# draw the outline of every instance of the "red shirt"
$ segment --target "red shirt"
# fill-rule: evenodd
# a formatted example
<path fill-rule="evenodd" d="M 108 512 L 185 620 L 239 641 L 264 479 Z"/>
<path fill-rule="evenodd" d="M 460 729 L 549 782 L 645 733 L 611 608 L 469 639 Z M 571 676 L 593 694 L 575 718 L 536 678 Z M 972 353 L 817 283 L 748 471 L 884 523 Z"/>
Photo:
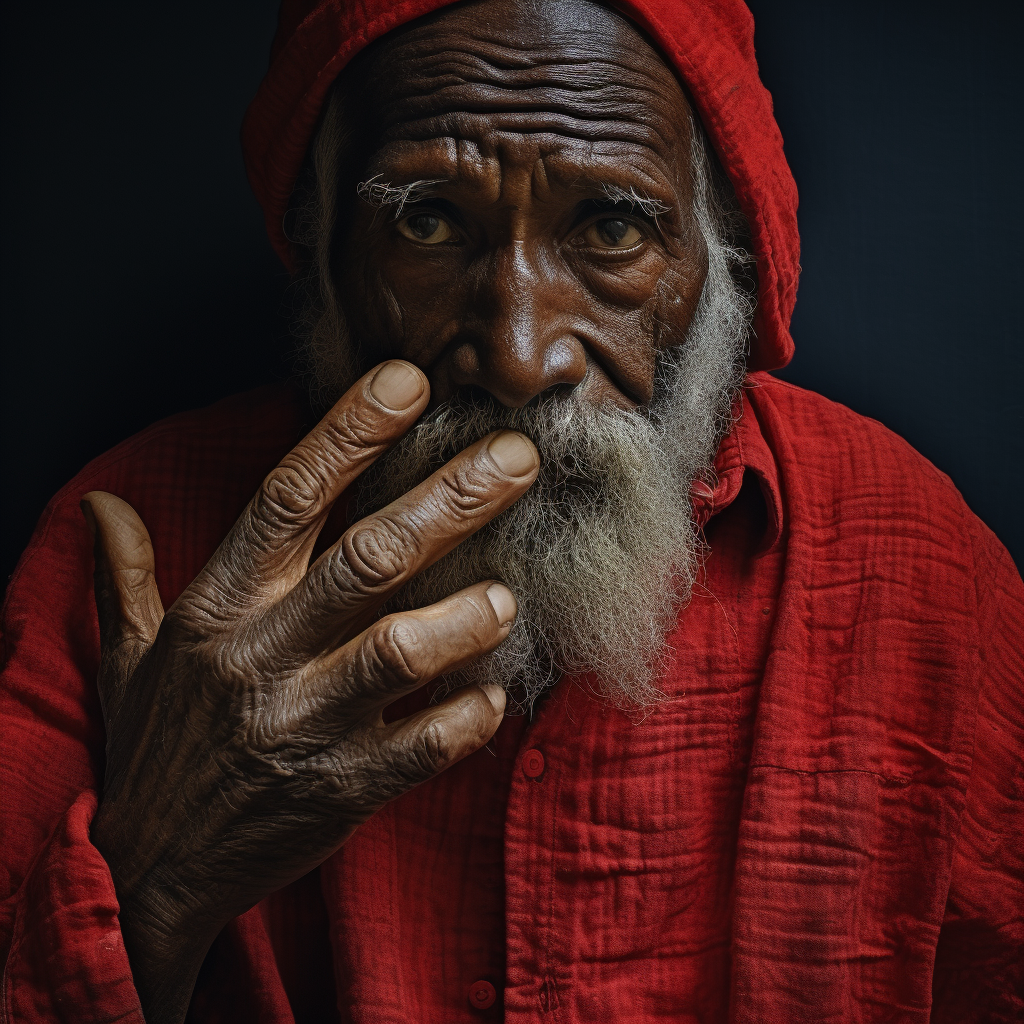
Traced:
<path fill-rule="evenodd" d="M 672 637 L 673 661 L 661 684 L 672 700 L 644 716 L 629 716 L 590 696 L 584 680 L 563 679 L 531 720 L 507 718 L 490 745 L 378 813 L 321 869 L 261 904 L 226 928 L 205 963 L 190 1011 L 195 1021 L 510 1022 L 681 1021 L 1020 1021 L 1024 948 L 1022 637 L 1024 590 L 1007 554 L 943 476 L 892 433 L 840 406 L 757 373 L 744 393 L 742 417 L 720 449 L 715 493 L 695 496 L 712 554 Z M 87 834 L 102 773 L 103 733 L 94 684 L 98 654 L 89 539 L 77 502 L 90 489 L 111 490 L 134 505 L 153 535 L 160 592 L 168 606 L 198 572 L 266 473 L 304 432 L 302 406 L 290 391 L 274 387 L 159 423 L 92 463 L 51 502 L 11 583 L 5 607 L 0 776 L 3 811 L 3 1010 L 11 1020 L 141 1021 L 108 872 Z"/>

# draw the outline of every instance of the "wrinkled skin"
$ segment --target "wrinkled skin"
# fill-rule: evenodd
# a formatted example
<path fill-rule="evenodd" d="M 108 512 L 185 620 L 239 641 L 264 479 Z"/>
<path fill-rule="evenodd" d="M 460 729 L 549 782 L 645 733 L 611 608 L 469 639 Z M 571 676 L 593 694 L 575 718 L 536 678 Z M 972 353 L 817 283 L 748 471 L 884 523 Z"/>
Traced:
<path fill-rule="evenodd" d="M 468 687 L 419 715 L 385 726 L 381 712 L 392 701 L 497 645 L 513 625 L 516 601 L 503 585 L 484 581 L 428 609 L 374 619 L 381 604 L 397 587 L 514 501 L 534 481 L 539 463 L 534 447 L 518 433 L 501 431 L 478 442 L 399 501 L 355 525 L 307 570 L 314 542 L 335 498 L 384 447 L 406 430 L 423 410 L 430 390 L 420 370 L 397 360 L 366 376 L 271 474 L 209 563 L 165 616 L 160 608 L 149 538 L 134 511 L 114 496 L 93 491 L 83 504 L 97 531 L 97 593 L 103 653 L 99 682 L 108 736 L 107 773 L 92 838 L 111 866 L 121 905 L 121 926 L 148 1020 L 180 1018 L 205 948 L 226 921 L 318 865 L 379 807 L 485 743 L 499 725 L 505 701 L 500 687 Z"/>
<path fill-rule="evenodd" d="M 354 336 L 368 352 L 408 359 L 427 370 L 436 402 L 467 386 L 484 389 L 507 406 L 520 407 L 547 389 L 580 387 L 586 399 L 629 407 L 651 400 L 657 348 L 680 343 L 691 320 L 706 274 L 706 254 L 690 212 L 688 104 L 674 75 L 640 34 L 624 19 L 590 3 L 492 2 L 452 10 L 388 37 L 356 67 L 350 107 L 358 121 L 357 148 L 371 155 L 342 186 L 340 249 L 336 262 L 345 312 Z M 422 180 L 438 182 L 425 202 L 405 206 L 400 219 L 355 199 L 357 181 L 372 179 L 399 185 Z M 652 217 L 631 203 L 609 203 L 603 185 L 646 195 L 667 209 Z M 441 229 L 426 241 L 416 238 L 433 223 Z"/>
<path fill-rule="evenodd" d="M 508 431 L 482 439 L 397 503 L 356 524 L 310 566 L 317 536 L 337 496 L 434 401 L 474 386 L 515 407 L 552 388 L 579 388 L 584 400 L 632 406 L 650 400 L 658 347 L 681 343 L 703 285 L 706 255 L 691 224 L 686 100 L 676 80 L 641 36 L 620 16 L 580 0 L 529 6 L 506 0 L 485 0 L 440 15 L 383 41 L 352 69 L 350 87 L 364 113 L 348 206 L 342 205 L 336 255 L 338 285 L 361 350 L 391 361 L 365 375 L 268 478 L 204 570 L 165 615 L 155 586 L 152 544 L 137 514 L 117 497 L 94 491 L 82 504 L 96 539 L 96 587 L 103 647 L 99 686 L 107 732 L 107 774 L 92 839 L 109 863 L 121 906 L 120 923 L 147 1021 L 181 1021 L 204 953 L 225 922 L 317 866 L 378 808 L 485 744 L 500 724 L 505 695 L 496 687 L 470 687 L 405 720 L 385 725 L 381 713 L 390 702 L 499 645 L 515 620 L 515 597 L 501 584 L 486 580 L 431 607 L 378 619 L 377 610 L 398 587 L 515 501 L 536 478 L 539 457 L 528 439 Z M 395 216 L 354 199 L 355 182 L 378 175 L 394 185 L 444 177 L 433 196 Z M 668 209 L 653 216 L 607 199 L 601 183 L 639 190 Z"/>

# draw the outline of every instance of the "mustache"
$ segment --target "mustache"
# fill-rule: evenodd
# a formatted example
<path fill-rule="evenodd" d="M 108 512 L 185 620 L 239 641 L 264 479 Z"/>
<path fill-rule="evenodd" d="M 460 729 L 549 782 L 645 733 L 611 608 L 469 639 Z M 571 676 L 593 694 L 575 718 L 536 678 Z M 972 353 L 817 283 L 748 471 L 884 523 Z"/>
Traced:
<path fill-rule="evenodd" d="M 742 275 L 750 257 L 730 244 L 725 215 L 714 203 L 706 163 L 695 156 L 695 216 L 709 256 L 704 289 L 684 341 L 657 354 L 654 397 L 648 408 L 632 410 L 591 406 L 576 392 L 545 394 L 522 409 L 509 409 L 478 393 L 461 393 L 430 412 L 359 480 L 356 503 L 361 515 L 378 509 L 410 490 L 465 447 L 498 428 L 517 429 L 532 439 L 542 457 L 538 480 L 519 500 L 413 580 L 382 610 L 386 613 L 430 605 L 482 579 L 501 580 L 516 594 L 520 612 L 508 638 L 491 653 L 442 680 L 436 696 L 467 683 L 490 682 L 505 686 L 510 708 L 524 712 L 563 674 L 573 677 L 614 704 L 627 709 L 650 707 L 666 699 L 657 686 L 668 655 L 667 637 L 691 591 L 704 548 L 693 518 L 689 490 L 694 479 L 714 482 L 713 458 L 732 421 L 734 400 L 742 383 L 755 303 Z M 324 262 L 313 279 L 303 350 L 312 368 L 311 397 L 335 398 L 350 380 L 356 354 L 338 304 L 330 302 L 329 262 Z"/>
<path fill-rule="evenodd" d="M 663 665 L 666 635 L 692 582 L 699 545 L 688 497 L 690 466 L 678 457 L 678 445 L 655 408 L 627 410 L 590 405 L 575 391 L 545 395 L 521 409 L 508 409 L 483 394 L 458 395 L 431 411 L 365 475 L 356 500 L 360 515 L 372 512 L 400 496 L 462 449 L 497 428 L 518 429 L 532 438 L 542 456 L 538 480 L 518 501 L 413 580 L 386 606 L 385 612 L 422 607 L 480 580 L 497 578 L 511 588 L 519 603 L 519 615 L 510 636 L 492 653 L 443 680 L 437 696 L 470 682 L 496 682 L 505 687 L 513 710 L 525 711 L 561 674 L 591 675 L 593 687 L 622 705 L 649 706 L 663 698 L 654 683 Z M 684 391 L 667 378 L 663 391 L 669 404 L 677 402 Z"/>
<path fill-rule="evenodd" d="M 414 458 L 432 472 L 451 460 L 464 449 L 488 434 L 500 430 L 514 430 L 526 435 L 537 447 L 542 459 L 541 475 L 551 485 L 574 485 L 598 478 L 601 467 L 590 463 L 581 453 L 583 437 L 616 432 L 617 443 L 629 443 L 625 433 L 653 437 L 658 431 L 647 411 L 599 408 L 586 405 L 577 389 L 541 394 L 521 408 L 506 407 L 481 388 L 456 394 L 421 417 L 399 445 L 407 458 Z"/>

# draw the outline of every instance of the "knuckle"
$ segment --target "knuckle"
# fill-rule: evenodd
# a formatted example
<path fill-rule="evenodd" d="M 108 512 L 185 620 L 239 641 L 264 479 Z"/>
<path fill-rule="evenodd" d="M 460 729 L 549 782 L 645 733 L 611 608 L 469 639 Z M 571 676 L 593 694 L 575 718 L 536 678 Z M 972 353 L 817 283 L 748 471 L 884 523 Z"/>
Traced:
<path fill-rule="evenodd" d="M 340 548 L 348 567 L 361 587 L 372 590 L 397 582 L 418 555 L 419 547 L 416 535 L 395 518 L 379 515 L 350 529 L 344 536 Z"/>
<path fill-rule="evenodd" d="M 346 460 L 360 460 L 380 450 L 382 444 L 380 415 L 366 405 L 358 404 L 345 406 L 323 424 L 323 438 L 325 445 L 336 452 Z"/>
<path fill-rule="evenodd" d="M 371 657 L 385 681 L 399 687 L 413 686 L 418 683 L 423 675 L 423 656 L 416 634 L 400 616 L 388 616 L 380 621 L 368 635 Z"/>
<path fill-rule="evenodd" d="M 240 742 L 246 755 L 259 761 L 273 773 L 279 775 L 294 774 L 301 771 L 304 762 L 319 752 L 322 745 L 319 736 L 310 733 L 307 722 L 301 721 L 288 709 L 280 707 L 272 701 L 265 700 L 254 704 L 245 717 Z"/>
<path fill-rule="evenodd" d="M 447 467 L 443 470 L 439 481 L 438 496 L 448 514 L 459 519 L 469 518 L 486 508 L 491 502 L 496 481 L 482 473 L 479 466 L 462 464 Z"/>
<path fill-rule="evenodd" d="M 429 723 L 419 734 L 404 741 L 395 749 L 389 751 L 388 762 L 383 777 L 386 781 L 387 799 L 392 798 L 435 776 L 447 766 L 450 760 L 449 747 L 442 731 L 436 723 Z"/>
<path fill-rule="evenodd" d="M 307 525 L 316 518 L 321 510 L 322 498 L 322 488 L 319 476 L 308 466 L 298 460 L 294 459 L 283 462 L 266 478 L 257 496 L 254 509 L 256 520 L 269 525 L 299 527 Z"/>
<path fill-rule="evenodd" d="M 167 612 L 163 621 L 165 630 L 181 636 L 198 638 L 220 636 L 230 629 L 237 616 L 243 612 L 245 605 L 244 598 L 233 584 L 228 574 L 218 571 L 218 567 L 208 567 L 182 597 Z"/>
<path fill-rule="evenodd" d="M 269 717 L 255 717 L 252 721 L 245 722 L 245 729 L 238 741 L 238 743 L 246 757 L 259 761 L 268 761 L 277 768 L 278 763 L 276 759 L 280 756 L 282 769 L 287 762 L 287 757 L 290 752 L 288 748 L 293 737 L 287 732 L 281 732 Z"/>
<path fill-rule="evenodd" d="M 244 642 L 219 642 L 214 639 L 199 643 L 196 655 L 199 662 L 207 670 L 204 674 L 213 691 L 238 698 L 249 699 L 253 690 L 252 683 L 259 675 L 251 661 L 250 652 Z M 205 695 L 212 698 L 214 693 L 210 692 Z"/>
<path fill-rule="evenodd" d="M 426 776 L 432 776 L 448 765 L 450 758 L 449 746 L 443 731 L 436 722 L 431 722 L 426 726 L 421 735 L 420 743 L 414 746 L 412 753 L 419 768 Z"/>

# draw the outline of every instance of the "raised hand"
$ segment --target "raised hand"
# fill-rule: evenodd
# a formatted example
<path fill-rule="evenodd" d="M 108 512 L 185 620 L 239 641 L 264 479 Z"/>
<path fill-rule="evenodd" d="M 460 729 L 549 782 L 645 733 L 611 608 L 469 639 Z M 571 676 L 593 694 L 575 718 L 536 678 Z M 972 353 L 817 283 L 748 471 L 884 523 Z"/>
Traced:
<path fill-rule="evenodd" d="M 121 906 L 121 928 L 148 1021 L 182 1020 L 201 960 L 224 923 L 321 863 L 382 805 L 484 745 L 500 724 L 505 696 L 498 687 L 468 687 L 416 715 L 385 725 L 381 711 L 397 698 L 496 647 L 509 632 L 517 609 L 510 590 L 485 580 L 428 608 L 377 618 L 380 606 L 395 590 L 515 501 L 537 476 L 538 453 L 523 435 L 506 431 L 484 438 L 392 505 L 357 523 L 310 567 L 313 545 L 335 499 L 379 454 L 411 426 L 429 400 L 426 377 L 410 364 L 393 360 L 360 380 L 270 475 L 205 568 L 165 615 L 154 580 L 153 548 L 143 523 L 124 501 L 100 491 L 86 495 L 82 507 L 95 532 L 97 597 L 102 647 L 99 687 L 107 731 L 107 769 L 92 839 L 110 865 Z"/>

